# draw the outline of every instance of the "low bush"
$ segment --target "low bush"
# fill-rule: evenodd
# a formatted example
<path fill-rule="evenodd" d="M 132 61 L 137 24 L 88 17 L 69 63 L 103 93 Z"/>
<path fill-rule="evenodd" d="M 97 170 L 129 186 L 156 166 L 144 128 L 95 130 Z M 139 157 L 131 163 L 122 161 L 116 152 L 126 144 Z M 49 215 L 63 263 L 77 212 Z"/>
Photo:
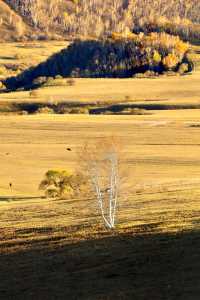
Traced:
<path fill-rule="evenodd" d="M 47 80 L 47 77 L 45 76 L 40 76 L 36 78 L 32 81 L 33 85 L 39 86 L 45 84 Z"/>
<path fill-rule="evenodd" d="M 70 111 L 71 114 L 88 114 L 89 113 L 88 108 L 82 107 L 74 107 L 76 108 L 72 108 Z"/>
<path fill-rule="evenodd" d="M 64 78 L 60 75 L 57 75 L 56 74 L 55 79 L 62 79 Z"/>
<path fill-rule="evenodd" d="M 55 113 L 53 109 L 54 108 L 47 107 L 49 106 L 43 106 L 45 107 L 40 107 L 36 112 L 36 113 L 45 114 L 54 114 Z"/>
<path fill-rule="evenodd" d="M 143 73 L 138 73 L 133 76 L 135 78 L 155 78 L 160 75 L 156 72 L 149 70 Z"/>
<path fill-rule="evenodd" d="M 86 188 L 87 184 L 86 181 L 83 175 L 79 173 L 75 173 L 70 170 L 51 170 L 47 171 L 44 178 L 41 182 L 38 189 L 46 191 L 45 192 L 45 196 L 47 197 L 54 198 L 63 198 L 63 197 L 67 198 L 72 197 L 79 194 L 82 191 L 88 189 Z"/>

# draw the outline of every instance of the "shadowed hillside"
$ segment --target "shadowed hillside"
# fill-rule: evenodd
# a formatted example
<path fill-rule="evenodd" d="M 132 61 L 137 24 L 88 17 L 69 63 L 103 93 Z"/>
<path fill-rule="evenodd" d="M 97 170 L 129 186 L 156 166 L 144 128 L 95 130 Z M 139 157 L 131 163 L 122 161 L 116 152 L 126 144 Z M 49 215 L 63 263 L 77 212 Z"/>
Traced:
<path fill-rule="evenodd" d="M 137 35 L 131 33 L 126 37 L 117 34 L 113 34 L 112 38 L 105 40 L 99 40 L 77 41 L 72 44 L 67 48 L 49 58 L 46 62 L 39 64 L 37 67 L 29 69 L 18 76 L 9 78 L 4 83 L 9 90 L 14 90 L 22 87 L 28 89 L 36 87 L 46 83 L 46 76 L 52 79 L 58 75 L 65 77 L 84 77 L 88 78 L 93 77 L 115 77 L 122 78 L 131 77 L 138 73 L 144 73 L 148 71 L 158 75 L 163 72 L 169 70 L 174 72 L 183 70 L 183 73 L 189 71 L 190 67 L 187 58 L 188 44 L 184 43 L 177 37 L 171 36 L 164 33 L 159 34 L 153 33 L 146 36 L 141 34 Z"/>
<path fill-rule="evenodd" d="M 32 241 L 27 251 L 2 254 L 0 258 L 0 296 L 1 300 L 16 299 L 61 299 L 83 299 L 87 300 L 104 299 L 108 300 L 119 299 L 133 299 L 137 300 L 148 299 L 159 300 L 163 299 L 174 300 L 198 300 L 200 292 L 200 255 L 199 251 L 200 243 L 200 231 L 188 231 L 176 234 L 143 234 L 135 233 L 130 231 L 126 233 L 101 233 L 98 237 L 73 243 L 65 243 L 62 236 L 60 240 L 51 239 L 51 229 L 48 240 Z M 27 234 L 33 230 L 28 228 L 20 234 Z M 65 228 L 69 235 L 72 228 Z M 42 228 L 47 233 L 49 228 Z"/>

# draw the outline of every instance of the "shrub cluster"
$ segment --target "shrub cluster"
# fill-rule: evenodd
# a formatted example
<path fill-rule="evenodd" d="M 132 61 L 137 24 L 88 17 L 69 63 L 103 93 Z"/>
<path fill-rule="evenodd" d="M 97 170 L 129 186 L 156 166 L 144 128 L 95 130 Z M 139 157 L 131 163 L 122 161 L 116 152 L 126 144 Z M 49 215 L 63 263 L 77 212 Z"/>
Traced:
<path fill-rule="evenodd" d="M 48 198 L 55 198 L 70 197 L 76 196 L 80 193 L 84 191 L 87 191 L 87 185 L 85 177 L 80 173 L 75 173 L 69 170 L 48 170 L 45 175 L 44 179 L 40 182 L 39 189 L 45 191 L 45 196 Z"/>

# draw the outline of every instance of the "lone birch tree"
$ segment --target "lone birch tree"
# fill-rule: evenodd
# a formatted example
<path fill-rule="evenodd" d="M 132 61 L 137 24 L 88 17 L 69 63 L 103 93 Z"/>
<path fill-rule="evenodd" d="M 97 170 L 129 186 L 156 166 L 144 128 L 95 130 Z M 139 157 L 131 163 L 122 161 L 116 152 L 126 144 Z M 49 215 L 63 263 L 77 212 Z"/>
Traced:
<path fill-rule="evenodd" d="M 93 143 L 87 144 L 83 148 L 81 160 L 83 164 L 85 170 L 92 185 L 93 189 L 103 221 L 106 227 L 112 229 L 115 227 L 116 219 L 116 212 L 119 194 L 120 179 L 119 172 L 119 148 L 116 139 L 112 138 L 101 138 L 101 139 L 93 141 Z"/>

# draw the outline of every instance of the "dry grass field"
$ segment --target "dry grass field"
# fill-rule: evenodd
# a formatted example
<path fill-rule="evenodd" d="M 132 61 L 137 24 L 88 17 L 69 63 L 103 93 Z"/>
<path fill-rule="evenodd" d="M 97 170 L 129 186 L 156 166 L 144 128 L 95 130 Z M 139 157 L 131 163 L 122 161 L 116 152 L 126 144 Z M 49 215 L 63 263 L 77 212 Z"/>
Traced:
<path fill-rule="evenodd" d="M 42 42 L 32 41 L 34 42 L 4 43 L 0 44 L 0 79 L 4 78 L 8 76 L 14 76 L 29 67 L 34 66 L 47 59 L 51 55 L 57 52 L 66 47 L 68 43 L 65 41 L 52 41 L 50 42 L 46 41 Z"/>
<path fill-rule="evenodd" d="M 1 299 L 79 299 L 150 299 L 177 299 L 196 300 L 199 296 L 199 268 L 200 190 L 199 127 L 191 127 L 199 124 L 200 110 L 184 110 L 182 111 L 156 111 L 147 116 L 86 116 L 66 115 L 1 116 L 0 132 L 0 189 L 1 193 L 0 208 L 0 248 L 1 254 L 0 291 Z M 38 185 L 44 174 L 49 168 L 73 168 L 76 164 L 76 151 L 86 140 L 111 134 L 119 136 L 123 144 L 124 158 L 123 162 L 130 171 L 129 183 L 132 188 L 130 194 L 125 193 L 121 195 L 118 210 L 118 225 L 115 231 L 106 231 L 102 225 L 94 199 L 48 200 L 38 190 Z M 8 186 L 11 181 L 13 185 L 12 191 Z M 71 152 L 66 151 L 67 146 L 71 148 Z"/>
<path fill-rule="evenodd" d="M 54 299 L 95 300 L 131 299 L 140 300 L 198 300 L 200 293 L 200 116 L 200 109 L 180 109 L 178 110 L 153 110 L 147 115 L 48 115 L 44 114 L 26 115 L 0 115 L 0 299 L 5 300 L 39 299 L 48 300 Z M 110 232 L 104 228 L 93 196 L 76 199 L 45 199 L 38 186 L 46 171 L 50 169 L 77 168 L 77 152 L 86 140 L 92 141 L 98 137 L 115 135 L 121 140 L 123 155 L 122 163 L 129 172 L 127 179 L 129 191 L 124 190 L 120 197 L 117 213 L 117 228 Z M 75 79 L 75 86 L 40 88 L 36 98 L 30 96 L 28 92 L 20 92 L 0 94 L 0 100 L 5 103 L 26 101 L 31 102 L 66 101 L 89 102 L 102 101 L 108 103 L 127 101 L 141 103 L 147 103 L 200 104 L 199 71 L 198 67 L 199 55 L 197 47 L 196 52 L 197 65 L 194 74 L 180 77 L 164 77 L 157 79 Z"/>
<path fill-rule="evenodd" d="M 191 103 L 199 103 L 199 89 L 200 73 L 196 72 L 194 76 L 174 77 L 166 77 L 155 79 L 75 79 L 75 86 L 69 86 L 43 87 L 37 90 L 36 95 L 32 96 L 29 91 L 22 91 L 5 94 L 1 94 L 0 97 L 2 101 L 11 102 L 49 102 L 62 102 L 66 101 L 71 102 L 105 102 L 112 103 L 125 101 L 128 97 L 129 102 L 143 102 L 143 101 L 167 103 L 185 103 L 190 99 Z"/>

